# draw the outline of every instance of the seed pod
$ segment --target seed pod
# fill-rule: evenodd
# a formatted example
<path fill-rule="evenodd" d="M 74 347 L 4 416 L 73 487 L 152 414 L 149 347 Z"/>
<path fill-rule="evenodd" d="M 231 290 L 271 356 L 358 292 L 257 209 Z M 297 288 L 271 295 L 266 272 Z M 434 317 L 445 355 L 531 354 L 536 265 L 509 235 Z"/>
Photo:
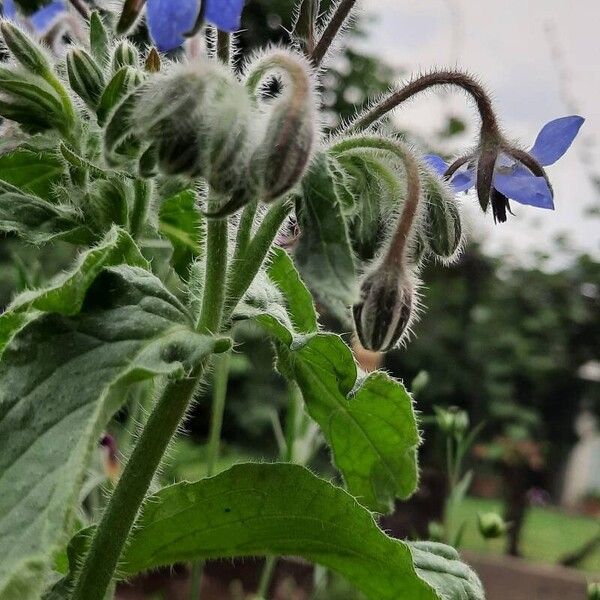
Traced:
<path fill-rule="evenodd" d="M 52 69 L 49 61 L 41 46 L 21 30 L 10 22 L 6 20 L 2 20 L 0 27 L 6 45 L 16 60 L 29 71 L 37 75 L 46 76 Z"/>
<path fill-rule="evenodd" d="M 140 63 L 140 56 L 136 46 L 125 40 L 123 40 L 118 43 L 113 52 L 112 65 L 113 72 L 116 72 L 127 66 L 137 68 Z"/>
<path fill-rule="evenodd" d="M 366 277 L 361 286 L 360 301 L 352 307 L 356 331 L 360 341 L 365 349 L 375 351 L 386 352 L 398 344 L 405 333 L 412 318 L 414 293 L 412 279 L 404 267 L 400 270 L 384 264 Z"/>
<path fill-rule="evenodd" d="M 139 85 L 143 82 L 143 76 L 139 71 L 127 66 L 116 72 L 106 87 L 98 103 L 97 114 L 98 124 L 102 126 L 106 123 L 108 117 L 115 107 L 120 104 L 125 97 Z"/>
<path fill-rule="evenodd" d="M 97 108 L 105 86 L 104 76 L 100 68 L 86 51 L 78 48 L 68 52 L 66 61 L 67 65 L 67 71 L 70 85 L 73 90 L 88 106 L 94 110 Z"/>
<path fill-rule="evenodd" d="M 254 88 L 269 71 L 282 72 L 284 85 L 282 94 L 272 101 L 266 116 L 268 120 L 264 136 L 252 159 L 252 170 L 257 173 L 261 181 L 260 199 L 265 202 L 273 201 L 291 190 L 300 180 L 303 175 L 312 155 L 316 134 L 313 84 L 309 68 L 299 57 L 281 52 L 276 52 L 261 59 L 247 80 Z"/>
<path fill-rule="evenodd" d="M 453 195 L 446 185 L 437 178 L 433 177 L 425 177 L 426 209 L 426 239 L 429 248 L 434 255 L 443 259 L 452 259 L 460 249 L 462 241 L 462 227 L 460 214 Z"/>

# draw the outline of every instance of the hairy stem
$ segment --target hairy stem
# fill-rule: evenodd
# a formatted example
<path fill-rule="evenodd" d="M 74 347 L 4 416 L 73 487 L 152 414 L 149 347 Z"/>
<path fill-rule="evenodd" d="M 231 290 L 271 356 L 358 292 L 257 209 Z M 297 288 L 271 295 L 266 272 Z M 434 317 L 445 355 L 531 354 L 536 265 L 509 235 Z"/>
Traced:
<path fill-rule="evenodd" d="M 228 295 L 225 319 L 228 319 L 259 271 L 280 228 L 291 209 L 289 202 L 285 198 L 276 202 L 269 210 L 264 217 L 254 237 L 248 245 L 244 254 L 231 267 L 228 279 Z"/>
<path fill-rule="evenodd" d="M 207 471 L 206 475 L 210 477 L 214 475 L 219 458 L 221 441 L 221 434 L 229 374 L 231 352 L 227 352 L 214 357 L 215 365 L 212 393 L 212 410 L 210 428 L 207 450 Z"/>
<path fill-rule="evenodd" d="M 193 377 L 168 382 L 137 443 L 105 510 L 93 537 L 90 549 L 77 578 L 71 600 L 104 600 L 106 591 L 111 581 L 122 551 L 153 477 L 172 437 L 175 433 L 196 390 L 203 368 L 199 367 Z"/>
<path fill-rule="evenodd" d="M 226 218 L 209 219 L 207 226 L 207 245 L 206 268 L 202 306 L 198 324 L 198 331 L 214 333 L 218 332 L 221 326 L 225 296 L 225 285 L 227 268 L 228 236 L 228 222 Z M 209 197 L 209 210 L 211 210 L 211 201 Z"/>
<path fill-rule="evenodd" d="M 216 41 L 216 50 L 217 56 L 224 64 L 228 65 L 230 63 L 231 55 L 230 57 L 231 51 L 230 47 L 231 41 L 231 36 L 229 33 L 218 31 Z"/>
<path fill-rule="evenodd" d="M 346 132 L 357 132 L 365 129 L 380 119 L 392 110 L 413 96 L 432 87 L 443 86 L 454 86 L 463 89 L 474 99 L 481 118 L 481 129 L 482 135 L 500 137 L 498 126 L 491 100 L 486 92 L 478 82 L 467 74 L 453 71 L 438 71 L 417 78 L 407 84 L 387 97 L 360 116 L 346 128 Z"/>
<path fill-rule="evenodd" d="M 134 239 L 138 238 L 142 231 L 147 219 L 151 193 L 151 185 L 150 181 L 141 179 L 136 179 L 134 183 L 134 201 L 132 210 L 129 221 L 129 227 L 131 235 Z"/>
<path fill-rule="evenodd" d="M 310 56 L 312 61 L 315 66 L 319 66 L 324 58 L 336 37 L 342 28 L 355 4 L 357 0 L 341 0 L 337 6 L 314 49 Z"/>

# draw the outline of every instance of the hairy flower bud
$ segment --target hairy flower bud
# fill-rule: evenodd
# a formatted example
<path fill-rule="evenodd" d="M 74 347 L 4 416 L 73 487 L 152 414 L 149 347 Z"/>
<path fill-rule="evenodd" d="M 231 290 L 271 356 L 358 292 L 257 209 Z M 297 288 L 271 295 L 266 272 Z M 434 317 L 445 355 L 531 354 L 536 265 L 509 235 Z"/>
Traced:
<path fill-rule="evenodd" d="M 298 57 L 281 52 L 275 52 L 262 58 L 248 78 L 248 83 L 251 88 L 258 86 L 264 75 L 273 71 L 281 73 L 284 88 L 278 97 L 270 101 L 267 113 L 268 122 L 263 139 L 252 157 L 252 170 L 258 175 L 260 182 L 260 199 L 265 202 L 273 201 L 291 190 L 300 180 L 303 175 L 312 155 L 316 134 L 313 85 L 308 66 Z"/>
<path fill-rule="evenodd" d="M 104 76 L 100 68 L 86 51 L 82 49 L 77 48 L 68 52 L 66 59 L 68 76 L 70 85 L 74 92 L 94 111 L 97 107 L 105 86 Z"/>
<path fill-rule="evenodd" d="M 243 188 L 251 184 L 251 180 L 248 176 L 249 132 L 251 121 L 251 104 L 245 89 L 220 65 L 207 63 L 177 68 L 168 75 L 159 75 L 151 79 L 141 92 L 140 100 L 133 114 L 133 123 L 138 136 L 156 147 L 159 168 L 165 173 L 170 175 L 183 174 L 193 177 L 204 177 L 216 193 L 227 196 L 235 193 L 239 196 Z"/>
<path fill-rule="evenodd" d="M 486 539 L 495 539 L 503 536 L 506 532 L 508 528 L 508 525 L 500 515 L 494 512 L 488 513 L 478 513 L 478 528 L 481 535 Z"/>
<path fill-rule="evenodd" d="M 439 258 L 448 260 L 457 255 L 462 243 L 462 227 L 460 213 L 452 192 L 444 182 L 432 176 L 425 179 L 426 206 L 426 218 L 425 223 L 427 244 L 432 253 Z"/>
<path fill-rule="evenodd" d="M 112 64 L 113 71 L 115 72 L 122 68 L 127 66 L 137 68 L 140 62 L 140 56 L 136 47 L 128 41 L 124 40 L 119 42 L 113 51 Z"/>
<path fill-rule="evenodd" d="M 404 268 L 399 271 L 392 267 L 385 264 L 366 277 L 361 286 L 360 299 L 353 307 L 353 313 L 356 331 L 359 339 L 364 348 L 368 350 L 386 352 L 398 344 L 407 330 L 412 317 L 413 311 L 414 292 L 412 278 Z"/>
<path fill-rule="evenodd" d="M 97 111 L 97 117 L 99 125 L 103 126 L 111 113 L 126 97 L 126 96 L 142 83 L 143 77 L 141 73 L 131 67 L 126 66 L 116 72 L 104 90 L 98 104 Z"/>
<path fill-rule="evenodd" d="M 434 407 L 435 415 L 435 420 L 438 427 L 442 432 L 448 436 L 462 438 L 467 431 L 470 423 L 469 416 L 467 412 L 456 407 L 445 408 L 436 406 Z"/>
<path fill-rule="evenodd" d="M 0 29 L 6 45 L 16 60 L 29 71 L 37 75 L 44 76 L 48 74 L 51 70 L 51 65 L 46 55 L 39 44 L 33 40 L 25 33 L 9 21 L 3 20 L 0 24 Z"/>

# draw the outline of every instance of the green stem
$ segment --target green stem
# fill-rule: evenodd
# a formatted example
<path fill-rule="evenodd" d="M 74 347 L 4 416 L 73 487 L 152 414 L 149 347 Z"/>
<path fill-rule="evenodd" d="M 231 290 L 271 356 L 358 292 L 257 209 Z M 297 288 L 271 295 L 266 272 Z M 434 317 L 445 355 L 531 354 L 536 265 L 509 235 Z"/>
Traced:
<path fill-rule="evenodd" d="M 216 466 L 219 459 L 221 440 L 221 434 L 226 397 L 229 373 L 231 352 L 228 352 L 214 357 L 215 363 L 212 396 L 212 409 L 210 429 L 207 450 L 207 476 L 210 477 L 215 474 Z"/>
<path fill-rule="evenodd" d="M 257 593 L 257 597 L 261 599 L 265 599 L 268 592 L 275 569 L 277 562 L 278 558 L 273 556 L 267 556 L 265 564 L 261 576 Z"/>
<path fill-rule="evenodd" d="M 131 235 L 134 239 L 138 238 L 143 229 L 147 219 L 151 193 L 151 185 L 148 180 L 136 179 L 134 183 L 134 201 L 132 210 L 129 221 L 129 227 Z"/>
<path fill-rule="evenodd" d="M 202 306 L 197 329 L 201 332 L 217 333 L 221 326 L 225 296 L 225 287 L 227 267 L 228 237 L 228 222 L 226 218 L 208 220 L 207 229 L 207 245 L 206 268 Z"/>
<path fill-rule="evenodd" d="M 228 280 L 228 298 L 225 318 L 228 319 L 259 271 L 283 222 L 292 208 L 285 198 L 276 202 L 266 214 L 251 242 L 247 245 L 246 250 L 231 267 Z"/>
<path fill-rule="evenodd" d="M 247 204 L 242 211 L 236 237 L 236 243 L 232 262 L 235 263 L 242 257 L 243 257 L 249 245 L 252 233 L 252 229 L 254 222 L 258 204 L 256 200 L 254 200 Z"/>
<path fill-rule="evenodd" d="M 128 535 L 135 521 L 142 503 L 171 438 L 175 433 L 195 392 L 203 369 L 203 364 L 192 377 L 168 382 L 136 445 L 96 530 L 82 568 L 78 575 L 71 600 L 104 600 L 106 591 L 109 586 Z"/>

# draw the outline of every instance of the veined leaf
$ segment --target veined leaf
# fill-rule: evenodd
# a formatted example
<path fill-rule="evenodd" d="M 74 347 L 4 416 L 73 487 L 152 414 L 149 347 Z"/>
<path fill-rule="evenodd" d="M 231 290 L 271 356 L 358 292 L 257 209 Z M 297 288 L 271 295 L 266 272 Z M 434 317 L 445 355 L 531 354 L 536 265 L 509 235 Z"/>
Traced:
<path fill-rule="evenodd" d="M 303 317 L 311 311 L 310 295 L 297 275 L 286 278 L 277 278 L 289 268 L 289 257 L 278 250 L 268 271 L 281 296 L 264 284 L 256 291 L 257 297 L 252 297 L 253 289 L 238 309 L 237 315 L 255 320 L 278 341 L 278 367 L 286 377 L 294 379 L 300 386 L 308 413 L 319 425 L 332 451 L 335 466 L 341 471 L 348 490 L 366 507 L 379 512 L 390 512 L 396 498 L 406 498 L 414 492 L 418 480 L 416 451 L 420 440 L 411 398 L 401 383 L 381 371 L 360 377 L 352 352 L 339 336 L 328 333 L 316 333 L 315 315 Z M 292 323 L 307 325 L 302 333 L 296 333 Z"/>
<path fill-rule="evenodd" d="M 322 304 L 335 316 L 344 321 L 348 318 L 348 307 L 354 302 L 356 280 L 353 254 L 348 235 L 347 227 L 341 204 L 336 194 L 334 179 L 330 166 L 330 159 L 324 154 L 315 159 L 309 171 L 303 179 L 301 192 L 296 204 L 296 210 L 302 235 L 294 254 L 294 259 L 302 276 L 318 303 Z"/>
<path fill-rule="evenodd" d="M 113 227 L 98 245 L 81 254 L 72 270 L 59 276 L 46 288 L 24 292 L 15 298 L 5 313 L 0 314 L 0 357 L 4 348 L 16 330 L 34 317 L 37 311 L 53 312 L 65 315 L 74 315 L 78 313 L 90 285 L 105 267 L 120 264 L 127 264 L 148 269 L 149 265 L 140 252 L 131 237 L 123 230 Z"/>
<path fill-rule="evenodd" d="M 77 213 L 71 206 L 54 204 L 36 196 L 29 194 L 10 184 L 0 180 L 0 232 L 13 232 L 27 241 L 33 243 L 45 243 L 58 239 L 65 239 L 75 242 L 86 242 L 92 237 L 91 233 L 82 223 Z"/>
<path fill-rule="evenodd" d="M 390 538 L 378 528 L 371 514 L 346 492 L 317 477 L 302 467 L 289 464 L 244 464 L 235 466 L 215 477 L 194 483 L 182 483 L 165 488 L 150 498 L 128 544 L 120 564 L 122 577 L 127 577 L 163 565 L 216 558 L 264 555 L 295 555 L 328 567 L 344 576 L 371 600 L 483 600 L 483 593 L 477 577 L 459 558 L 454 549 L 437 544 L 410 545 Z M 90 537 L 88 529 L 77 535 L 70 547 L 70 564 L 77 564 Z"/>
<path fill-rule="evenodd" d="M 19 329 L 5 348 L 0 365 L 0 550 L 0 600 L 32 600 L 39 597 L 51 557 L 59 549 L 72 525 L 79 490 L 89 458 L 105 425 L 124 400 L 126 387 L 134 382 L 161 376 L 180 377 L 213 349 L 213 339 L 194 333 L 192 319 L 180 302 L 150 273 L 138 267 L 121 265 L 104 269 L 93 281 L 85 277 L 79 277 L 80 285 L 87 290 L 78 314 L 38 313 Z M 61 290 L 67 298 L 61 304 L 58 292 L 39 296 L 34 302 L 62 307 L 66 313 L 74 295 L 72 277 Z"/>
<path fill-rule="evenodd" d="M 187 280 L 189 276 L 189 269 L 192 261 L 200 255 L 203 234 L 202 229 L 202 219 L 200 211 L 196 204 L 196 193 L 192 190 L 185 190 L 165 200 L 161 205 L 159 216 L 159 231 L 170 240 L 173 246 L 173 255 L 171 261 L 173 267 L 183 280 Z"/>
<path fill-rule="evenodd" d="M 0 155 L 0 179 L 24 191 L 35 195 L 53 203 L 52 193 L 52 186 L 60 181 L 64 172 L 64 166 L 58 157 L 52 152 L 45 150 L 36 152 L 30 149 L 19 148 L 10 152 Z"/>

